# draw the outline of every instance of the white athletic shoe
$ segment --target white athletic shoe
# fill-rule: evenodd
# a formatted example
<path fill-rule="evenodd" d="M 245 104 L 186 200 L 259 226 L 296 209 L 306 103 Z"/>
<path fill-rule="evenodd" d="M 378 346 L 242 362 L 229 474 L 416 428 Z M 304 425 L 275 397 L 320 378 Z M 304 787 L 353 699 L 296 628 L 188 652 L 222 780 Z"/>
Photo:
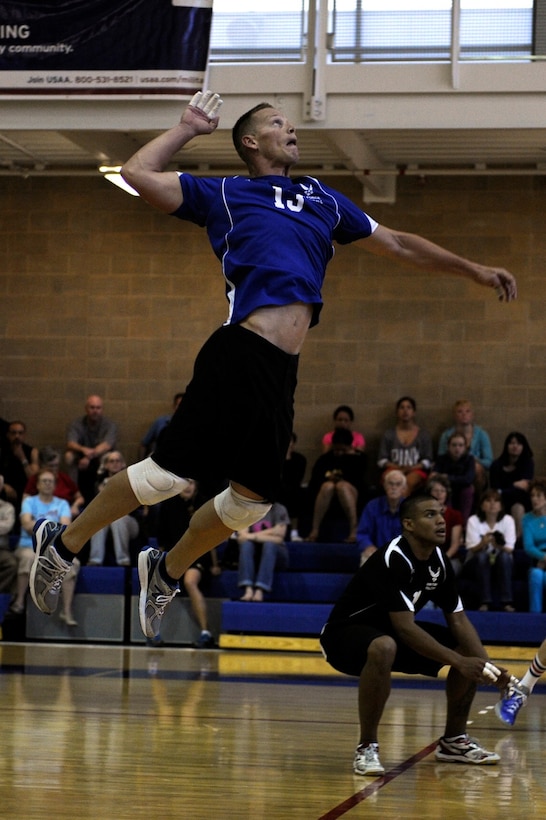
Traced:
<path fill-rule="evenodd" d="M 361 744 L 356 748 L 353 766 L 354 773 L 363 776 L 376 776 L 384 774 L 384 768 L 381 763 L 378 755 L 379 747 L 377 743 L 371 743 L 367 745 Z"/>
<path fill-rule="evenodd" d="M 453 762 L 478 765 L 489 765 L 499 763 L 500 757 L 497 753 L 486 750 L 475 740 L 464 734 L 448 742 L 442 737 L 440 740 L 435 752 L 435 756 L 437 760 L 445 762 Z"/>

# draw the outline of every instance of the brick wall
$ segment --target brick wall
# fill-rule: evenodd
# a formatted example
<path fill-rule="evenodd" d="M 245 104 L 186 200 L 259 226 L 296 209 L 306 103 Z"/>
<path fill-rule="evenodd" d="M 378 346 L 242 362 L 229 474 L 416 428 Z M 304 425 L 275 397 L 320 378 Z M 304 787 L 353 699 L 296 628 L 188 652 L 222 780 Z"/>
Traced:
<path fill-rule="evenodd" d="M 396 204 L 366 206 L 370 213 L 383 224 L 424 234 L 455 252 L 512 270 L 519 276 L 520 299 L 512 305 L 499 304 L 494 295 L 463 279 L 419 274 L 378 259 L 354 247 L 338 247 L 326 279 L 325 304 L 319 326 L 311 331 L 302 355 L 295 416 L 300 448 L 311 463 L 319 453 L 321 433 L 330 428 L 331 412 L 339 402 L 354 406 L 357 426 L 369 440 L 372 461 L 382 430 L 392 423 L 394 401 L 408 392 L 417 399 L 420 422 L 436 437 L 451 421 L 451 407 L 456 398 L 469 397 L 476 408 L 476 420 L 489 431 L 497 455 L 508 430 L 519 429 L 529 437 L 540 472 L 546 472 L 546 435 L 543 422 L 546 397 L 546 328 L 543 275 L 546 259 L 546 182 L 540 177 L 461 177 L 400 178 Z M 197 348 L 226 315 L 222 279 L 203 230 L 163 215 L 98 178 L 4 178 L 0 178 L 0 275 L 2 280 L 0 416 L 26 420 L 30 443 L 63 446 L 67 422 L 81 413 L 86 395 L 95 391 L 105 398 L 105 412 L 120 424 L 122 449 L 129 461 L 136 459 L 139 440 L 152 419 L 170 409 L 172 395 L 187 385 Z M 362 205 L 361 187 L 355 180 L 326 180 Z"/>

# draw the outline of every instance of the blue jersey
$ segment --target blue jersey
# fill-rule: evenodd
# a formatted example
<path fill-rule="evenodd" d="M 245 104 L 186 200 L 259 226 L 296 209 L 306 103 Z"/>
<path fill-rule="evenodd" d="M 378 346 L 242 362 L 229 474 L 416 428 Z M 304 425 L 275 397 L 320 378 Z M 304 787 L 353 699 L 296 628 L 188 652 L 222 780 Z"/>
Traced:
<path fill-rule="evenodd" d="M 378 225 L 346 197 L 311 177 L 290 178 L 282 176 L 203 178 L 181 173 L 180 178 L 184 202 L 173 215 L 206 227 L 212 247 L 222 265 L 229 307 L 228 324 L 241 322 L 257 308 L 301 302 L 314 306 L 312 325 L 317 323 L 322 303 L 321 290 L 327 265 L 334 253 L 332 241 L 345 244 L 371 235 Z"/>

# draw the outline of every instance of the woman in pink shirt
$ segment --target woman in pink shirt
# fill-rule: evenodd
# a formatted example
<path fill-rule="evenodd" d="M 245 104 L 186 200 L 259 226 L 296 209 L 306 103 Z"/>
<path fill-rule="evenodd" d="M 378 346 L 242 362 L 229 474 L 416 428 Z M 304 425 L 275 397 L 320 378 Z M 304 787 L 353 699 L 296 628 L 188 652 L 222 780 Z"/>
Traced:
<path fill-rule="evenodd" d="M 332 446 L 332 437 L 335 429 L 348 429 L 352 432 L 353 438 L 352 446 L 356 451 L 364 452 L 366 444 L 364 436 L 360 432 L 354 431 L 351 428 L 354 418 L 354 413 L 351 407 L 344 405 L 337 407 L 333 414 L 334 425 L 334 429 L 323 436 L 322 443 L 323 453 L 328 452 Z"/>

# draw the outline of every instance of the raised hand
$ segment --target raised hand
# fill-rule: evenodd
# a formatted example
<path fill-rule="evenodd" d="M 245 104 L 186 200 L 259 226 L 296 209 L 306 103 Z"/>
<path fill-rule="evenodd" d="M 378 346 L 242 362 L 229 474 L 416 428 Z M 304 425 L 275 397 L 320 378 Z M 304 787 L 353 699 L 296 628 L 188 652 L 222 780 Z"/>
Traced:
<path fill-rule="evenodd" d="M 220 95 L 209 90 L 203 92 L 199 91 L 194 95 L 190 101 L 189 105 L 196 110 L 205 114 L 210 119 L 214 119 L 217 115 L 223 101 L 220 97 Z"/>
<path fill-rule="evenodd" d="M 218 94 L 211 91 L 199 91 L 191 99 L 181 118 L 181 122 L 187 125 L 194 131 L 195 135 L 204 135 L 212 133 L 216 128 L 219 121 L 218 112 L 223 102 Z"/>

